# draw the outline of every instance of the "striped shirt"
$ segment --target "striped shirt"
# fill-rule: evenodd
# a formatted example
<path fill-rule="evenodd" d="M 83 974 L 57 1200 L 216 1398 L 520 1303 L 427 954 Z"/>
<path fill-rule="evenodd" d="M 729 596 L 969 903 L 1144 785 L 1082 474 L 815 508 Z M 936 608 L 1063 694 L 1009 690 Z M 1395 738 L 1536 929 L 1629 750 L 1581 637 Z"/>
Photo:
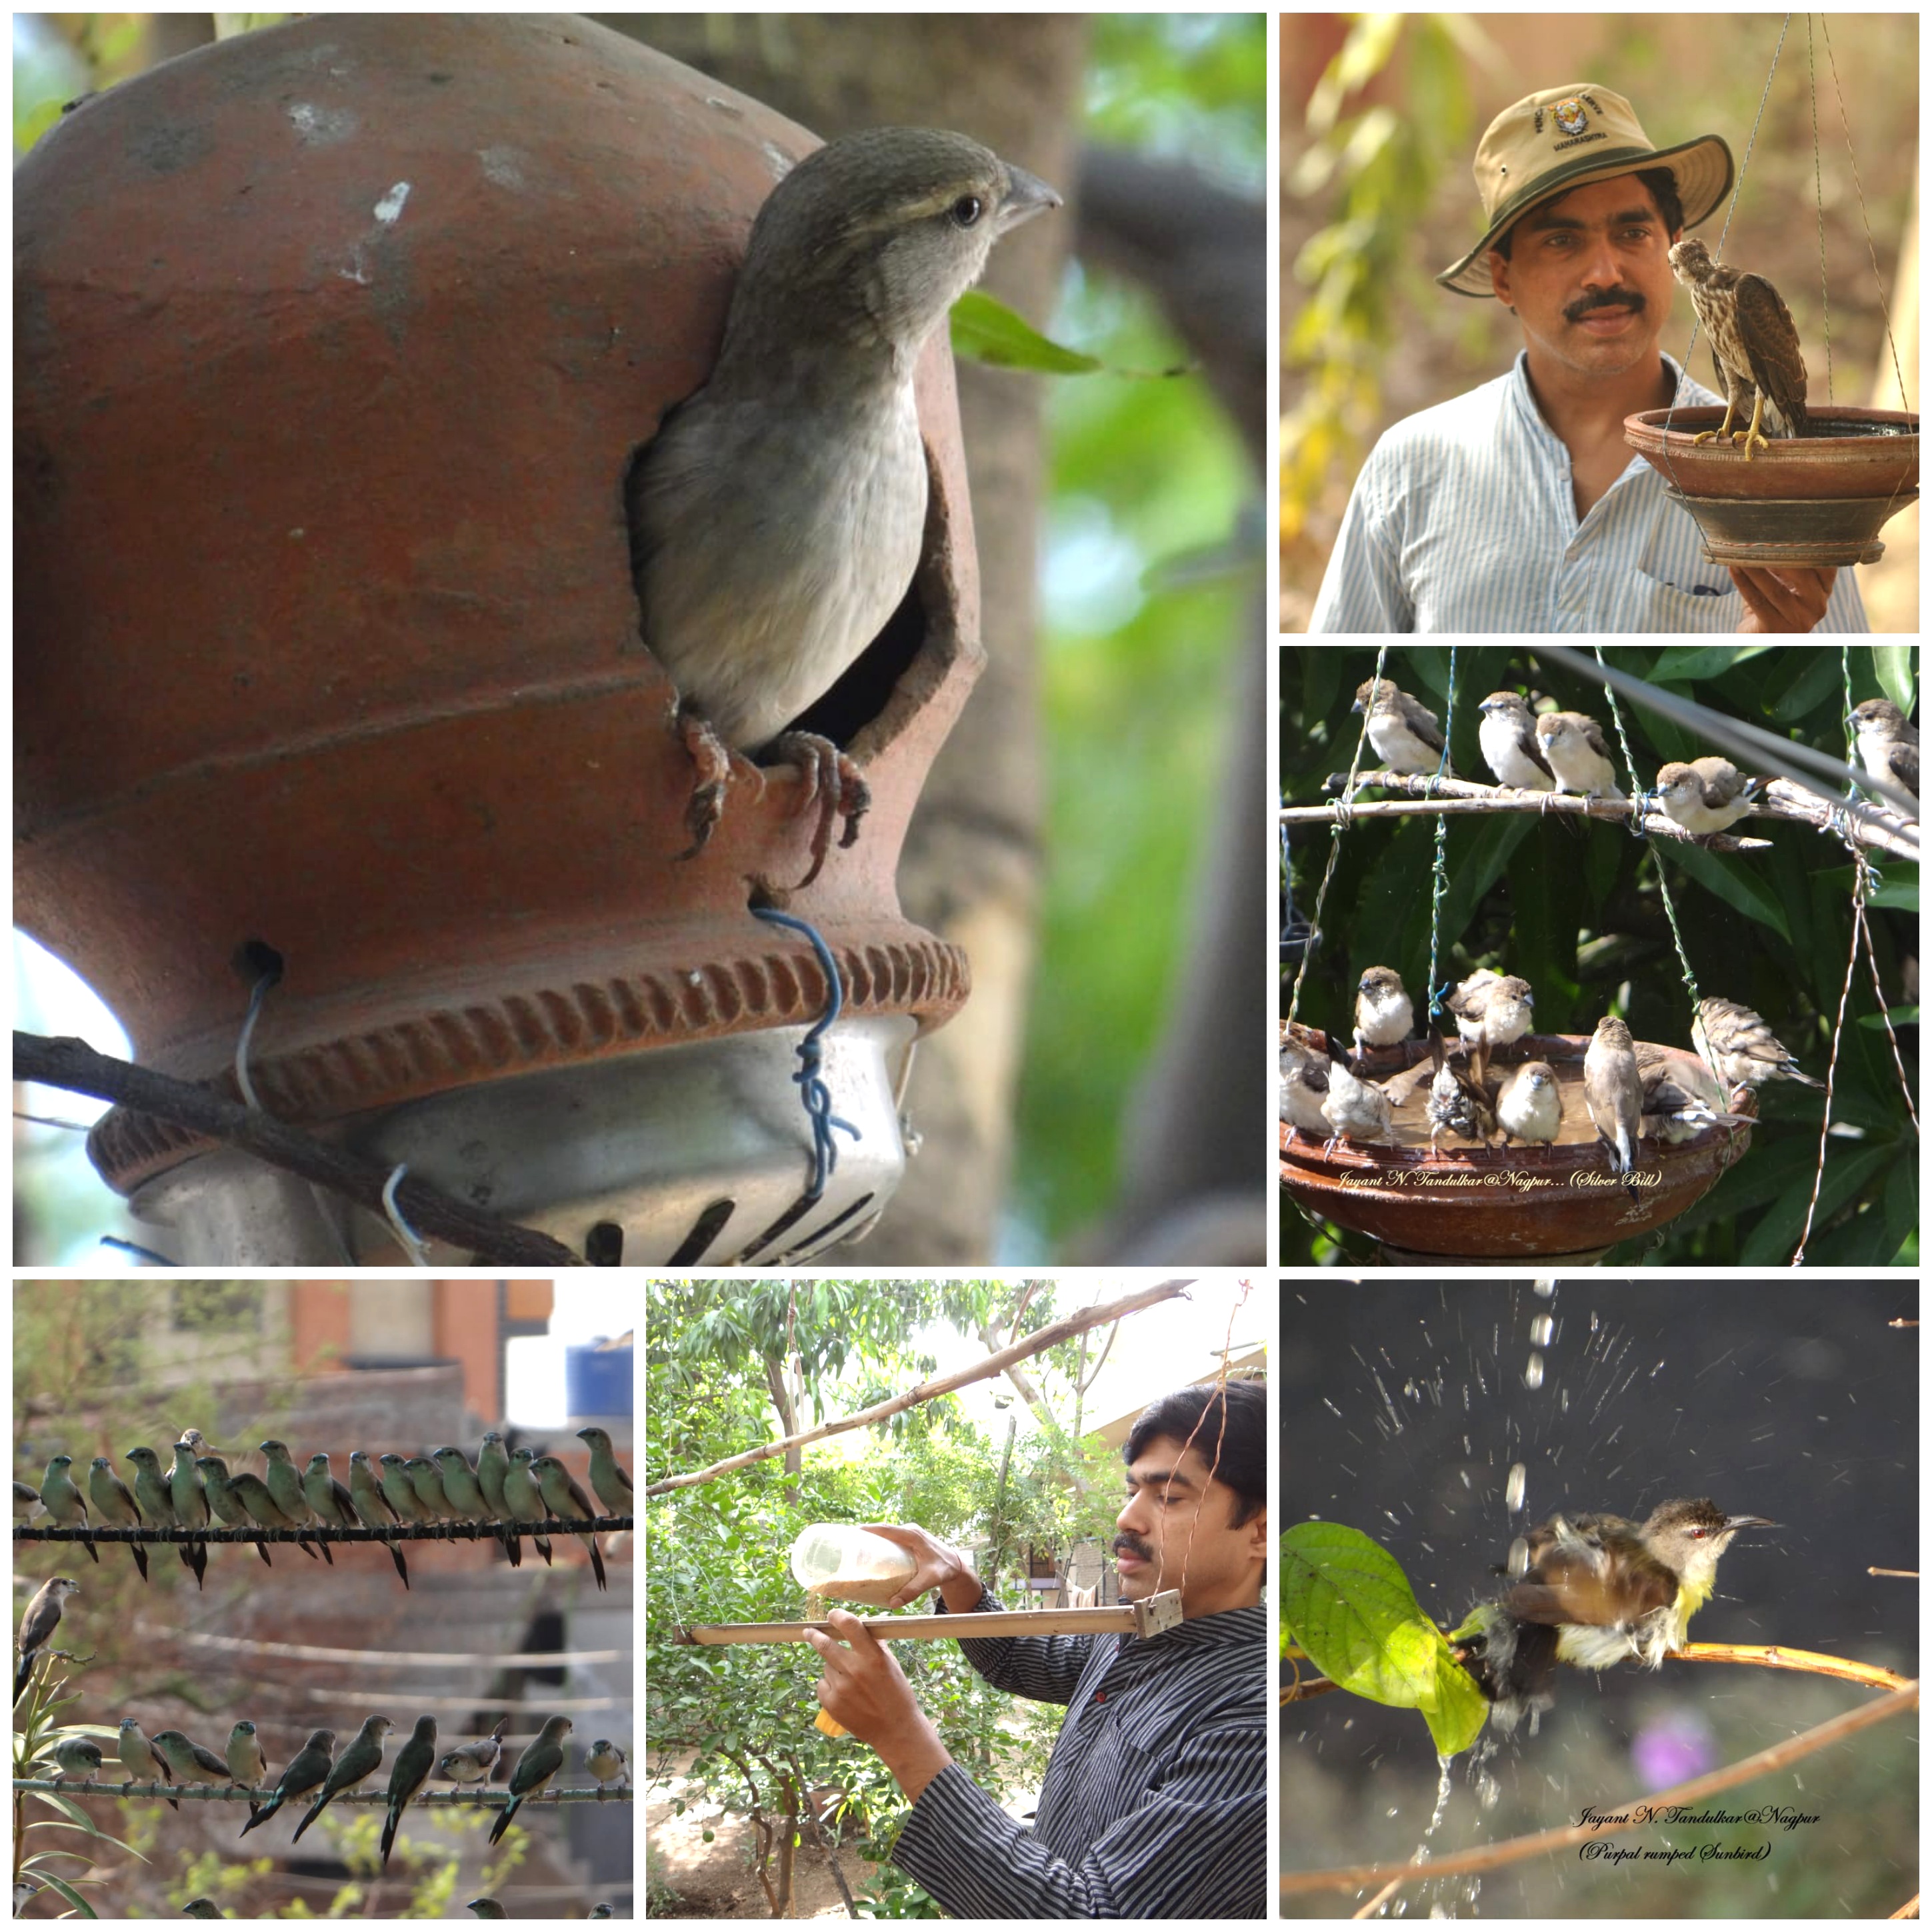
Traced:
<path fill-rule="evenodd" d="M 956 1918 L 1260 1918 L 1267 1915 L 1265 1744 L 1268 1688 L 1268 1612 L 1258 1604 L 1188 1621 L 1150 1640 L 1116 1636 L 962 1640 L 963 1652 L 988 1682 L 1022 1696 L 1069 1706 L 1030 1830 L 1012 1819 L 956 1764 L 949 1764 L 921 1792 L 898 1835 L 892 1859 Z M 976 1608 L 996 1611 L 1003 1607 L 987 1592 Z"/>
<path fill-rule="evenodd" d="M 1666 478 L 1634 452 L 1622 473 L 1580 521 L 1576 512 L 1570 452 L 1538 409 L 1522 351 L 1507 375 L 1396 423 L 1379 440 L 1358 478 L 1309 623 L 1310 632 L 1733 632 L 1748 609 L 1727 571 L 1705 559 L 1701 535 L 1686 512 L 1666 496 Z M 1852 569 L 1840 569 L 1819 632 L 1864 632 L 1868 628 Z M 1666 356 L 1682 406 L 1723 403 L 1724 398 L 1688 380 Z"/>

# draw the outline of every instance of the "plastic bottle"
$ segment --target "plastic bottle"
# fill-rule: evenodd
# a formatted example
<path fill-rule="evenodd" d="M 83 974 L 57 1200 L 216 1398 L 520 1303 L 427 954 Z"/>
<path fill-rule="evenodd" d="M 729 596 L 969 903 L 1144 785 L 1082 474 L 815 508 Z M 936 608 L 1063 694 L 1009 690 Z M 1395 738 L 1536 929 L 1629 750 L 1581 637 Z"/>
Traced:
<path fill-rule="evenodd" d="M 917 1565 L 911 1553 L 883 1538 L 854 1526 L 833 1523 L 816 1523 L 807 1526 L 792 1545 L 789 1561 L 794 1576 L 811 1594 L 826 1598 L 878 1607 L 884 1606 L 914 1577 Z"/>

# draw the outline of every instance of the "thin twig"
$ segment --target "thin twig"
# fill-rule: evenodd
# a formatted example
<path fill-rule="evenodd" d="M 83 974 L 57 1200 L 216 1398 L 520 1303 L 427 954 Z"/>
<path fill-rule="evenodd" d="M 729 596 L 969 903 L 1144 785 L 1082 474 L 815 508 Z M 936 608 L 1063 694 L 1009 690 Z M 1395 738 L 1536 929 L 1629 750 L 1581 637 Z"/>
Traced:
<path fill-rule="evenodd" d="M 1381 1885 L 1391 1878 L 1426 1880 L 1493 1869 L 1570 1848 L 1599 1837 L 1637 1828 L 1669 1808 L 1683 1806 L 1783 1768 L 1880 1723 L 1918 1708 L 1918 1690 L 1916 1682 L 1708 1775 L 1594 1814 L 1597 1821 L 1525 1836 L 1469 1852 L 1418 1862 L 1384 1863 L 1286 1874 L 1279 1882 L 1282 1896 Z"/>
<path fill-rule="evenodd" d="M 264 1802 L 274 1796 L 274 1786 L 259 1789 L 239 1785 L 225 1786 L 160 1782 L 14 1778 L 12 1786 L 16 1792 L 36 1792 L 122 1798 L 160 1798 L 213 1802 Z M 572 1788 L 560 1790 L 551 1788 L 525 1799 L 526 1804 L 593 1802 L 602 1796 L 605 1802 L 630 1802 L 630 1786 Z M 461 1806 L 500 1808 L 509 1801 L 507 1790 L 484 1794 L 424 1790 L 410 1801 L 412 1805 Z M 383 1806 L 389 1802 L 386 1791 L 368 1791 L 339 1792 L 331 1803 Z"/>
<path fill-rule="evenodd" d="M 322 1541 L 336 1544 L 429 1540 L 499 1540 L 502 1531 L 513 1528 L 524 1536 L 614 1533 L 633 1528 L 633 1517 L 614 1516 L 585 1520 L 550 1520 L 541 1522 L 394 1526 L 379 1528 L 314 1525 L 292 1529 L 162 1526 L 14 1526 L 14 1539 L 18 1542 L 272 1544 Z"/>
<path fill-rule="evenodd" d="M 202 1086 L 175 1079 L 98 1052 L 78 1038 L 50 1038 L 15 1030 L 14 1077 L 104 1099 L 236 1148 L 274 1167 L 331 1189 L 380 1217 L 384 1214 L 384 1190 L 394 1167 L 338 1148 Z M 462 1249 L 476 1261 L 560 1267 L 586 1266 L 582 1258 L 549 1236 L 490 1214 L 410 1175 L 394 1191 L 398 1207 L 413 1229 Z"/>
<path fill-rule="evenodd" d="M 650 1497 L 697 1484 L 837 1433 L 868 1426 L 916 1405 L 1003 1372 L 1009 1365 L 1027 1359 L 1087 1330 L 1163 1300 L 1184 1294 L 1193 1279 L 1171 1280 L 1112 1302 L 1078 1310 L 963 1370 L 921 1384 L 903 1394 L 861 1411 L 725 1460 L 694 1472 L 647 1484 L 644 1493 Z"/>

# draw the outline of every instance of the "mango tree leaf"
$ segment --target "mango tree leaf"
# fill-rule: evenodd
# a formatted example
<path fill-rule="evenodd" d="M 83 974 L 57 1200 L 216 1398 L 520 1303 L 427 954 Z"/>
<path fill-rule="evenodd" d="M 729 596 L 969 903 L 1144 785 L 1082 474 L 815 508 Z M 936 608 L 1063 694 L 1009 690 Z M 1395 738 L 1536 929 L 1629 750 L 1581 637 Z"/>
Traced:
<path fill-rule="evenodd" d="M 1749 870 L 1752 854 L 1721 855 L 1700 847 L 1672 840 L 1657 842 L 1656 850 L 1664 852 L 1702 886 L 1746 916 L 1772 929 L 1788 942 L 1791 937 L 1784 904 Z"/>
<path fill-rule="evenodd" d="M 1054 375 L 1082 375 L 1103 373 L 1138 380 L 1164 380 L 1191 373 L 1185 364 L 1150 371 L 1111 365 L 1092 356 L 1069 349 L 1040 333 L 1016 312 L 982 290 L 970 290 L 955 303 L 950 315 L 951 345 L 956 353 L 987 364 Z"/>
<path fill-rule="evenodd" d="M 1909 716 L 1913 706 L 1916 682 L 1914 668 L 1915 646 L 1894 644 L 1871 646 L 1877 676 L 1886 695 Z"/>

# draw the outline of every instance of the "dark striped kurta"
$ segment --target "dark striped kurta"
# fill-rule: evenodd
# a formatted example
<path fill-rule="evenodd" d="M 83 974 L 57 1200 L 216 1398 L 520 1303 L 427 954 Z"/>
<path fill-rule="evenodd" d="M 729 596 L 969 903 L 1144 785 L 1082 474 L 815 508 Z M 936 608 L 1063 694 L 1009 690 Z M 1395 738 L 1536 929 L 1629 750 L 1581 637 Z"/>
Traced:
<path fill-rule="evenodd" d="M 1014 1821 L 956 1764 L 950 1764 L 922 1792 L 898 1838 L 893 1860 L 957 1917 L 1260 1918 L 1267 1913 L 1265 1722 L 1269 1678 L 1266 1610 L 1258 1605 L 1190 1621 L 1150 1640 L 1115 1635 L 961 1640 L 968 1660 L 994 1686 L 1028 1698 L 1069 1705 L 1030 1830 Z M 988 1592 L 978 1608 L 1001 1609 Z"/>

